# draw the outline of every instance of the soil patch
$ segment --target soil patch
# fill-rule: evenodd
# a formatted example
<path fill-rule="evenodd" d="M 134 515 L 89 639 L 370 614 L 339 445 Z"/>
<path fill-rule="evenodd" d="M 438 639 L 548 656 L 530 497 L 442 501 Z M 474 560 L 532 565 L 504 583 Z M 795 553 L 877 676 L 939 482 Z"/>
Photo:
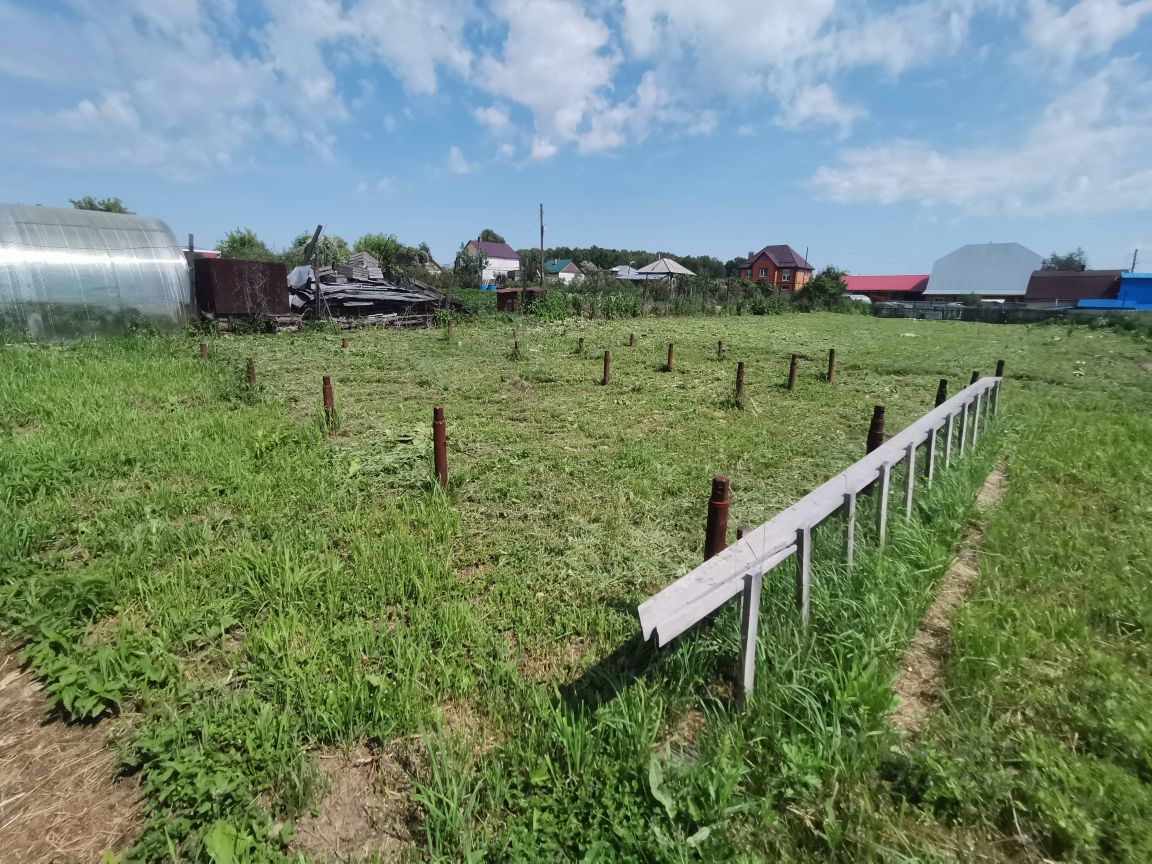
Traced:
<path fill-rule="evenodd" d="M 892 687 L 900 700 L 890 719 L 891 724 L 902 733 L 917 733 L 923 728 L 931 712 L 939 704 L 939 689 L 949 652 L 949 639 L 952 620 L 978 576 L 978 553 L 984 541 L 984 526 L 977 522 L 969 526 L 952 564 L 939 586 L 937 592 L 901 662 L 900 672 Z M 992 510 L 1004 496 L 1007 487 L 1005 462 L 1001 461 L 985 481 L 977 495 L 977 509 L 982 513 Z"/>
<path fill-rule="evenodd" d="M 0 642 L 0 862 L 98 862 L 105 850 L 121 852 L 129 845 L 141 822 L 136 781 L 119 777 L 118 758 L 105 741 L 105 727 L 63 723 L 46 717 L 47 702 L 32 670 L 22 670 L 13 645 Z"/>
<path fill-rule="evenodd" d="M 295 822 L 292 852 L 308 852 L 319 861 L 350 862 L 377 856 L 380 862 L 410 861 L 415 842 L 412 828 L 417 816 L 411 796 L 413 764 L 405 755 L 399 742 L 395 742 L 380 753 L 360 743 L 348 751 L 338 748 L 327 748 L 317 752 L 315 762 L 327 779 L 328 791 L 315 814 L 308 814 Z"/>

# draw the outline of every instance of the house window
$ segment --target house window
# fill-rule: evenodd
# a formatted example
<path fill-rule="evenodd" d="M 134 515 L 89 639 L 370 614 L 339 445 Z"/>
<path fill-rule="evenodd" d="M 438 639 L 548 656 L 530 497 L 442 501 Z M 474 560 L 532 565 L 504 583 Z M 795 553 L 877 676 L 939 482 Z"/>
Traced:
<path fill-rule="evenodd" d="M 767 272 L 766 268 L 761 268 L 759 271 L 759 278 L 764 278 L 767 276 Z"/>
<path fill-rule="evenodd" d="M 782 269 L 782 281 L 787 282 L 791 281 L 791 276 L 792 272 L 791 269 Z"/>

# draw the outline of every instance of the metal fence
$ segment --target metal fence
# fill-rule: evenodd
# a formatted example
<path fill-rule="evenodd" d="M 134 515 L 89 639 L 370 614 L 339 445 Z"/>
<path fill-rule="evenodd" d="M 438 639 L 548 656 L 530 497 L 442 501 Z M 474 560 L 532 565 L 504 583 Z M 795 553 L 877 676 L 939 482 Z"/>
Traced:
<path fill-rule="evenodd" d="M 738 596 L 741 600 L 742 663 L 744 691 L 751 694 L 755 677 L 755 651 L 762 576 L 791 557 L 795 557 L 795 602 L 805 627 L 809 618 L 813 529 L 842 508 L 846 515 L 844 542 L 847 565 L 851 570 L 853 560 L 858 496 L 869 487 L 877 486 L 876 525 L 879 544 L 883 544 L 887 535 L 890 486 L 893 470 L 902 461 L 907 465 L 903 494 L 904 516 L 911 516 L 917 478 L 917 454 L 924 450 L 924 482 L 930 487 L 937 467 L 942 432 L 944 467 L 950 466 L 955 455 L 963 456 L 998 409 L 1001 377 L 983 377 L 931 411 L 823 485 L 641 604 L 638 612 L 644 640 L 655 637 L 658 646 L 664 646 Z"/>

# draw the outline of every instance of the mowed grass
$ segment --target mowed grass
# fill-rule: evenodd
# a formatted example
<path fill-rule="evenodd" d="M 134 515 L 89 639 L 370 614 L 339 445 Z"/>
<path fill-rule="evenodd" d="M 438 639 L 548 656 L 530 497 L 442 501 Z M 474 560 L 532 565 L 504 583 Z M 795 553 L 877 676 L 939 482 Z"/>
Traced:
<path fill-rule="evenodd" d="M 347 351 L 336 333 L 209 337 L 210 361 L 197 360 L 196 338 L 141 337 L 65 348 L 15 345 L 0 351 L 1 482 L 0 617 L 21 640 L 66 715 L 121 713 L 126 764 L 142 773 L 150 817 L 129 860 L 281 860 L 300 856 L 291 823 L 324 797 L 311 750 L 361 741 L 406 752 L 416 788 L 402 807 L 418 838 L 413 859 L 626 861 L 950 858 L 965 844 L 1006 832 L 1002 807 L 967 789 L 964 808 L 936 806 L 938 790 L 968 772 L 942 727 L 938 774 L 921 772 L 884 726 L 894 669 L 966 520 L 975 488 L 1002 446 L 1025 478 L 1088 457 L 1093 426 L 1115 420 L 1117 444 L 1139 434 L 1149 403 L 1146 344 L 1105 332 L 811 315 L 548 323 L 496 318 L 458 324 L 451 343 L 442 332 L 353 331 Z M 1001 357 L 1008 365 L 1003 428 L 921 500 L 911 524 L 898 519 L 884 555 L 866 547 L 852 575 L 839 564 L 837 524 L 818 534 L 812 632 L 797 629 L 787 567 L 766 581 L 757 693 L 745 712 L 732 691 L 737 645 L 733 610 L 657 658 L 637 643 L 636 604 L 700 562 L 708 481 L 717 473 L 732 478 L 732 523 L 760 523 L 860 456 L 872 404 L 886 404 L 891 433 L 930 409 L 938 377 L 949 377 L 954 392 Z M 1013 664 L 998 656 L 954 672 L 957 704 L 1020 694 L 997 676 Z M 1129 501 L 1142 476 L 1138 459 L 1077 491 L 1081 502 Z M 432 405 L 447 409 L 451 482 L 446 496 L 430 480 Z M 1007 644 L 997 622 L 972 623 L 972 648 L 956 660 Z M 334 377 L 339 428 L 326 436 L 320 411 L 320 376 Z M 1060 486 L 1027 483 L 1030 506 L 1060 508 Z M 790 353 L 804 355 L 796 391 L 783 390 Z M 748 363 L 746 401 L 733 401 L 736 360 Z M 989 544 L 1032 561 L 992 524 Z M 836 383 L 822 380 L 829 346 L 839 352 Z M 599 387 L 604 349 L 612 350 L 612 382 Z M 257 391 L 243 381 L 246 356 L 256 361 Z M 1112 569 L 1079 549 L 1081 570 Z M 1033 807 L 1038 829 L 1063 816 Z M 975 726 L 979 712 L 956 720 L 955 736 Z M 673 371 L 662 371 L 669 341 L 677 345 Z M 1052 842 L 1011 847 L 1050 854 Z M 1027 666 L 1029 651 L 1015 647 L 1010 661 Z M 1043 521 L 1030 542 L 1050 543 Z M 1074 517 L 1062 529 L 1084 535 Z"/>

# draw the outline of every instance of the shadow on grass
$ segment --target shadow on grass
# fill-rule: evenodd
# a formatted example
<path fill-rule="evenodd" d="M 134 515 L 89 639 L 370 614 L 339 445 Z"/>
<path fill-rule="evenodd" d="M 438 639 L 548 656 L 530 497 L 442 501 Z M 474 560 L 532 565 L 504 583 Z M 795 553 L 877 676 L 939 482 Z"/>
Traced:
<path fill-rule="evenodd" d="M 570 708 L 584 708 L 591 714 L 601 705 L 612 700 L 622 691 L 653 669 L 660 659 L 660 652 L 656 649 L 654 640 L 646 641 L 636 635 L 586 670 L 577 678 L 559 687 L 560 700 Z"/>

